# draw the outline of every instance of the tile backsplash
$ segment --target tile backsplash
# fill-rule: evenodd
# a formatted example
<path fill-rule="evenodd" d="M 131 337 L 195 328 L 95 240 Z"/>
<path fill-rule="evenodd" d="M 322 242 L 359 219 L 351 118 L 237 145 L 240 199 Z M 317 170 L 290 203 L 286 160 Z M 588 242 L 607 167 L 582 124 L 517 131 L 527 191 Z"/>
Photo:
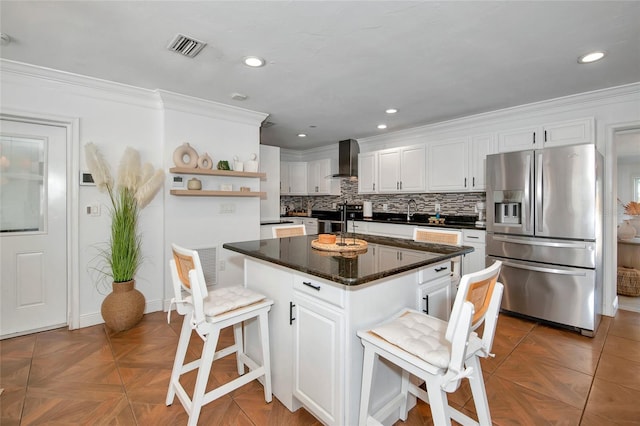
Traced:
<path fill-rule="evenodd" d="M 345 202 L 354 203 L 360 203 L 371 200 L 374 212 L 385 212 L 383 205 L 387 205 L 387 212 L 406 213 L 408 200 L 415 200 L 417 207 L 416 212 L 420 213 L 435 214 L 435 203 L 440 203 L 442 215 L 476 215 L 475 208 L 476 202 L 485 201 L 487 195 L 483 192 L 465 193 L 438 193 L 392 194 L 358 194 L 357 183 L 343 178 L 341 184 L 341 196 L 280 196 L 280 206 L 287 206 L 291 209 L 306 209 L 310 206 L 315 210 L 333 210 L 333 204 L 337 205 Z"/>

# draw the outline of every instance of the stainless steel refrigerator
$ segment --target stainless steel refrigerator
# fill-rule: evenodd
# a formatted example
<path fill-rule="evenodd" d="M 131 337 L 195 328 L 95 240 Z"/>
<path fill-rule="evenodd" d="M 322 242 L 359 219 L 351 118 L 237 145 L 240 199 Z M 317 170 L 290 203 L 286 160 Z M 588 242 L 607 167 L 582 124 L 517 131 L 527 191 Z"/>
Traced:
<path fill-rule="evenodd" d="M 497 259 L 503 261 L 500 280 L 505 285 L 501 309 L 573 328 L 591 337 L 600 323 L 602 292 L 602 249 L 603 209 L 602 194 L 603 159 L 593 144 L 588 144 L 488 155 L 486 164 L 487 204 L 487 266 Z"/>

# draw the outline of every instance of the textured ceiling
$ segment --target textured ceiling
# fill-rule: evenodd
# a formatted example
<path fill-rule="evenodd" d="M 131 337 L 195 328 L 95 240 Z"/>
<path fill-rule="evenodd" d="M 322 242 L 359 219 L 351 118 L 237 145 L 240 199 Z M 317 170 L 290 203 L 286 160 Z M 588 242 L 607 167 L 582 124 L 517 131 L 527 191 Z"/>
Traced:
<path fill-rule="evenodd" d="M 579 2 L 449 2 L 359 1 L 320 2 L 108 1 L 5 1 L 0 2 L 1 31 L 10 35 L 14 41 L 0 49 L 0 57 L 146 88 L 168 90 L 270 114 L 271 127 L 262 129 L 262 143 L 293 149 L 303 149 L 332 144 L 342 139 L 363 137 L 517 105 L 640 81 L 640 2 Z M 198 57 L 191 59 L 166 50 L 166 45 L 179 32 L 209 43 Z M 587 65 L 577 65 L 576 57 L 591 50 L 607 50 L 605 61 Z M 251 70 L 241 64 L 242 57 L 253 54 L 267 58 L 267 66 Z M 249 96 L 244 102 L 230 99 L 234 91 Z M 389 107 L 399 108 L 399 113 L 389 117 L 383 111 Z M 387 123 L 388 130 L 375 129 L 378 123 Z M 304 140 L 295 136 L 301 132 L 309 134 Z"/>

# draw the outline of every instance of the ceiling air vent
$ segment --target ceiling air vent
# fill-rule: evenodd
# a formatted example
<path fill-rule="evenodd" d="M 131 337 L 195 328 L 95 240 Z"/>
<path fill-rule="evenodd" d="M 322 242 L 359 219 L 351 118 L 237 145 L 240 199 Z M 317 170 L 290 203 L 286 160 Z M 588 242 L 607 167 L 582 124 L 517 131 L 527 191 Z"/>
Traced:
<path fill-rule="evenodd" d="M 188 37 L 182 34 L 177 34 L 167 47 L 169 50 L 174 51 L 188 57 L 194 58 L 206 45 L 206 43 L 190 37 Z"/>

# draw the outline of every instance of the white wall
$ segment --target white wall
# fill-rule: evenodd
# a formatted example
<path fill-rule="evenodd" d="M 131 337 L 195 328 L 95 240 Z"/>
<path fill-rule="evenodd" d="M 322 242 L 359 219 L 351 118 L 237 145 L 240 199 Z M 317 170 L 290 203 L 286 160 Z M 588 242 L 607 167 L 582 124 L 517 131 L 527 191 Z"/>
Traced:
<path fill-rule="evenodd" d="M 71 121 L 77 118 L 79 126 L 74 156 L 79 159 L 79 169 L 71 170 L 72 176 L 86 169 L 83 146 L 88 142 L 95 142 L 115 172 L 121 156 L 127 145 L 139 150 L 143 162 L 148 162 L 167 171 L 172 165 L 172 151 L 184 141 L 189 141 L 201 152 L 207 151 L 217 161 L 238 155 L 245 161 L 251 153 L 259 153 L 259 125 L 267 115 L 159 91 L 156 92 L 12 62 L 0 60 L 0 112 L 29 117 L 58 117 Z M 259 198 L 220 198 L 178 197 L 170 195 L 167 185 L 141 213 L 140 220 L 144 262 L 136 278 L 136 286 L 146 296 L 147 312 L 161 310 L 166 304 L 165 298 L 171 296 L 168 270 L 169 244 L 173 240 L 188 246 L 219 246 L 222 242 L 254 239 L 259 237 Z M 98 253 L 96 245 L 107 240 L 109 231 L 108 198 L 94 187 L 69 187 L 68 197 L 77 193 L 79 214 L 77 239 L 78 257 L 75 262 L 78 281 L 79 304 L 77 313 L 80 327 L 101 323 L 100 306 L 106 294 L 101 294 L 96 285 L 96 275 L 90 268 Z M 222 278 L 242 282 L 241 262 L 228 252 L 220 254 L 222 259 L 228 259 L 226 270 L 218 275 Z M 255 192 L 260 188 L 258 179 L 234 179 L 228 181 L 235 186 L 250 186 Z M 102 215 L 98 217 L 87 216 L 84 207 L 96 202 L 103 204 Z M 237 214 L 219 214 L 221 203 L 232 204 Z M 204 176 L 205 189 L 210 184 Z M 167 172 L 167 183 L 172 176 Z"/>
<path fill-rule="evenodd" d="M 164 204 L 164 225 L 166 248 L 172 243 L 194 248 L 213 247 L 218 248 L 218 284 L 227 285 L 243 283 L 243 257 L 221 248 L 224 242 L 252 240 L 259 239 L 260 201 L 259 197 L 187 197 L 167 195 Z M 247 161 L 252 153 L 259 154 L 259 125 L 267 115 L 233 107 L 186 97 L 161 91 L 164 115 L 163 127 L 165 170 L 174 167 L 173 151 L 186 141 L 200 154 L 208 153 L 215 165 L 220 160 L 228 160 L 230 164 L 235 155 L 242 161 Z M 261 190 L 259 178 L 237 178 L 206 176 L 197 176 L 202 182 L 203 189 L 218 190 L 221 183 L 232 184 L 235 191 L 241 186 L 249 186 L 253 192 Z M 166 251 L 165 268 L 167 285 L 165 295 L 168 299 L 172 296 L 168 264 L 170 252 Z M 167 187 L 170 187 L 171 173 L 167 177 Z M 232 209 L 233 213 L 222 213 L 223 208 L 227 210 Z M 182 175 L 188 179 L 192 175 Z"/>

